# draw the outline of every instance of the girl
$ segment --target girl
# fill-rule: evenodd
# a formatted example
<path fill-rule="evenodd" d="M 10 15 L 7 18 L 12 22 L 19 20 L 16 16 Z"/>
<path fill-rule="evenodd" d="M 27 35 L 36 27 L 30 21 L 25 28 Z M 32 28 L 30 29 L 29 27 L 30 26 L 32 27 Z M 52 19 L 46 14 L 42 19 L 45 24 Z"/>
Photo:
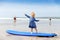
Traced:
<path fill-rule="evenodd" d="M 30 19 L 29 26 L 30 29 L 31 27 L 31 34 L 33 31 L 33 27 L 36 31 L 37 34 L 37 29 L 35 21 L 38 22 L 40 20 L 36 20 L 35 17 L 35 13 L 33 12 L 32 11 L 31 16 L 29 16 L 26 14 L 24 15 Z"/>

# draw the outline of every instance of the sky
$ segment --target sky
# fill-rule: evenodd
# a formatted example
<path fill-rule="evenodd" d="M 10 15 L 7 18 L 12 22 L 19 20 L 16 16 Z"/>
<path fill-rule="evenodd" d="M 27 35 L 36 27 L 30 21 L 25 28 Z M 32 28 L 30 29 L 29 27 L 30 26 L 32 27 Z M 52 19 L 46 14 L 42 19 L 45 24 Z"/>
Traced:
<path fill-rule="evenodd" d="M 25 14 L 31 15 L 29 14 L 33 11 L 34 13 L 35 11 L 36 17 L 60 17 L 60 0 L 0 0 L 0 18 L 3 18 L 1 17 L 6 18 L 7 17 L 8 18 L 16 16 L 19 17 L 25 17 Z"/>

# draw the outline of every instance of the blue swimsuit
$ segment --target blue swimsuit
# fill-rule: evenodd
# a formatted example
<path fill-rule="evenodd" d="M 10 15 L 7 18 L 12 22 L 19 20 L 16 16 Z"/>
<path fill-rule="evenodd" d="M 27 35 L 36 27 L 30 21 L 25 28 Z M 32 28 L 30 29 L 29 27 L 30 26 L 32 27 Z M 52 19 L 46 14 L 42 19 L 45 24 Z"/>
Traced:
<path fill-rule="evenodd" d="M 24 15 L 30 19 L 29 26 L 29 28 L 36 28 L 36 24 L 35 21 L 38 22 L 40 20 L 37 20 L 33 17 L 31 17 L 26 14 Z"/>

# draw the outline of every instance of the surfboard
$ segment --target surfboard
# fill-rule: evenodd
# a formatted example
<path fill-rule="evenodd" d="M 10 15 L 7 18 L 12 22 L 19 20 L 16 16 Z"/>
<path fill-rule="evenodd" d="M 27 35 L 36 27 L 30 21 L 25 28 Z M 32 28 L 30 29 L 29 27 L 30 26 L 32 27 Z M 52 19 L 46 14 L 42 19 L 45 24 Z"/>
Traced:
<path fill-rule="evenodd" d="M 43 37 L 53 37 L 58 35 L 54 33 L 38 33 L 32 32 L 34 33 L 28 32 L 23 32 L 12 30 L 7 30 L 6 32 L 9 34 L 21 36 L 32 36 Z"/>

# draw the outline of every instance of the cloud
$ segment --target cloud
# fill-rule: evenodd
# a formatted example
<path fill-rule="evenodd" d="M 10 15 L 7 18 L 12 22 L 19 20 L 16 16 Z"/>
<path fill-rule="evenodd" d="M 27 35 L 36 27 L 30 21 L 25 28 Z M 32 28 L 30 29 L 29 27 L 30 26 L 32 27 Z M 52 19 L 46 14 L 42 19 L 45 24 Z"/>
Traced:
<path fill-rule="evenodd" d="M 29 14 L 33 11 L 36 13 L 37 17 L 44 17 L 49 16 L 47 17 L 52 16 L 60 16 L 60 5 L 35 5 L 23 4 L 10 3 L 3 3 L 2 7 L 1 5 L 0 8 L 0 17 L 12 17 L 16 16 L 21 17 L 26 17 L 24 16 L 25 12 L 27 14 Z M 4 14 L 4 15 L 3 16 L 3 14 Z"/>

